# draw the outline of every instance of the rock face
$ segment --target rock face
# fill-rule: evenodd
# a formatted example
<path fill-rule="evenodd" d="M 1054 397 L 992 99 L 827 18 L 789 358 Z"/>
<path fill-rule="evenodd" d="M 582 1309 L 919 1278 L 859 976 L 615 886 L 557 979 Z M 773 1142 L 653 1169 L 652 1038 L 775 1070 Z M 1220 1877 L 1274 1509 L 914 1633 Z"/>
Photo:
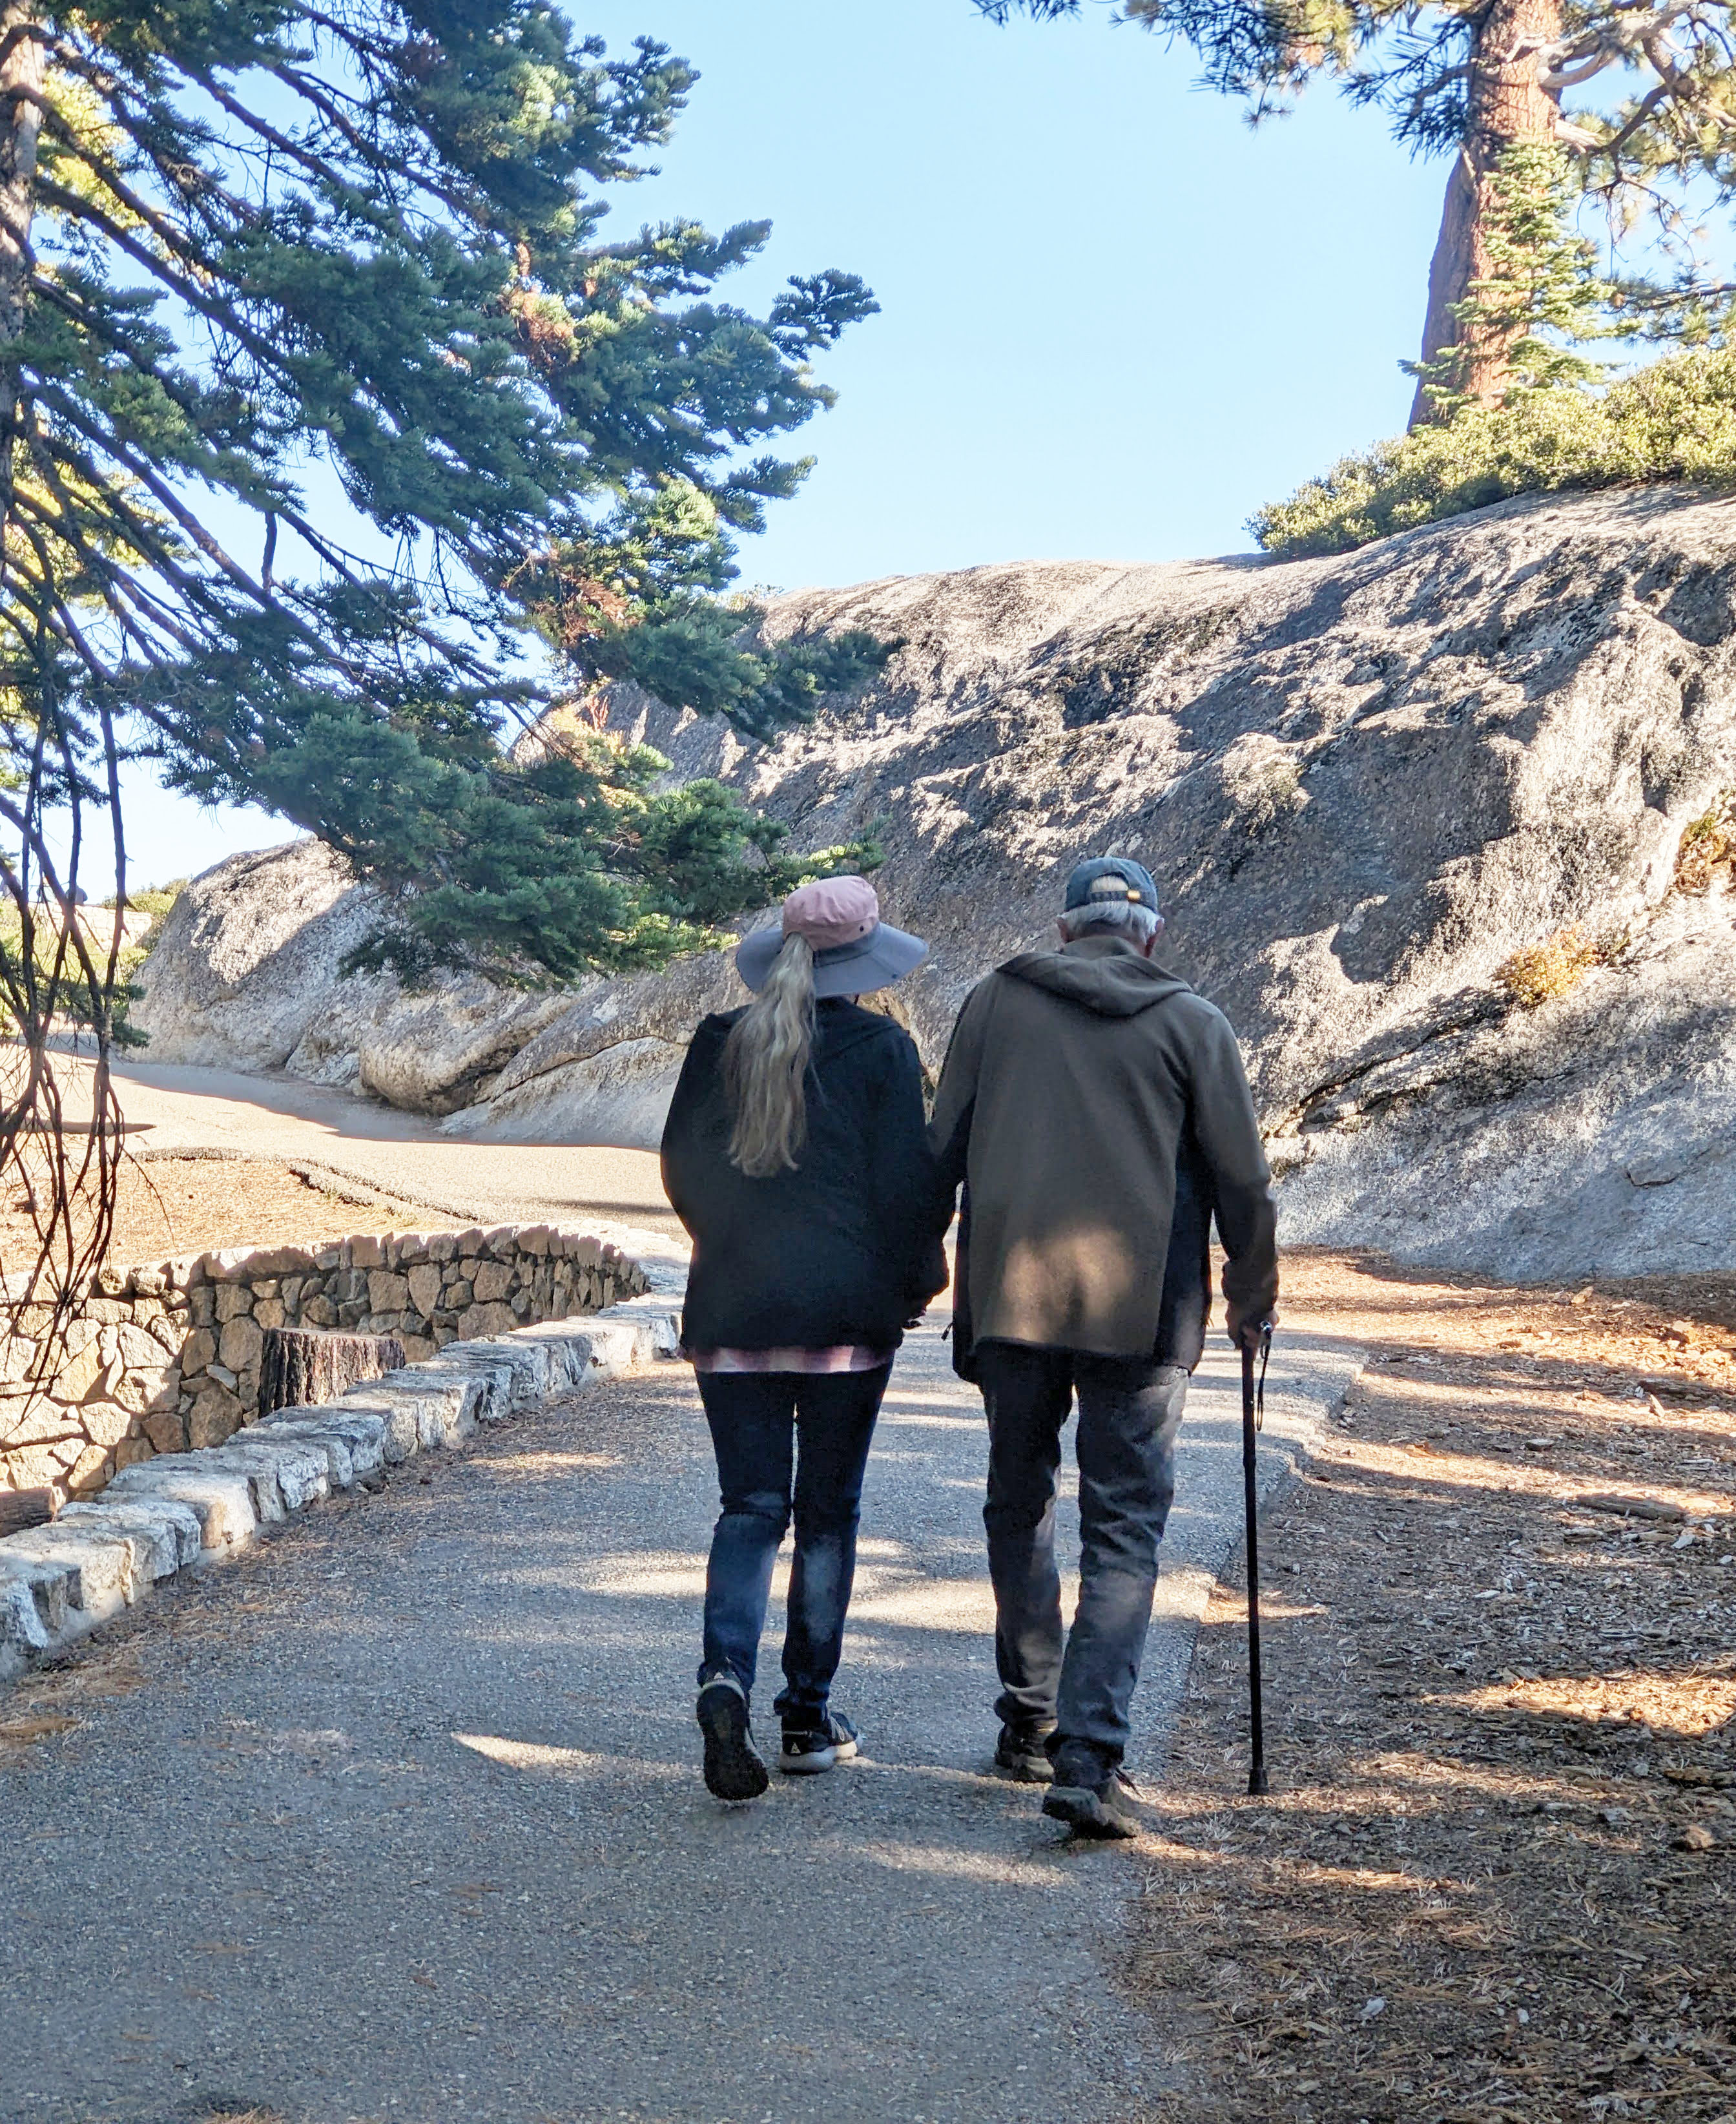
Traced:
<path fill-rule="evenodd" d="M 345 977 L 342 961 L 378 924 L 374 895 L 354 881 L 340 858 L 307 838 L 273 850 L 232 858 L 195 881 L 175 903 L 140 978 L 144 994 L 131 1016 L 150 1041 L 149 1060 L 261 1073 L 282 1071 L 320 1083 L 354 1086 L 407 1110 L 443 1115 L 469 1101 L 538 1027 L 567 1008 L 570 998 L 504 992 L 481 980 L 453 980 L 425 994 L 406 994 L 391 975 Z"/>
<path fill-rule="evenodd" d="M 1087 852 L 1137 853 L 1166 895 L 1172 962 L 1228 1012 L 1241 1035 L 1283 1188 L 1288 1235 L 1535 1278 L 1736 1266 L 1736 935 L 1725 869 L 1698 894 L 1676 882 L 1682 834 L 1736 785 L 1736 505 L 1668 491 L 1511 505 L 1327 560 L 1165 566 L 1020 565 L 790 595 L 772 608 L 772 630 L 862 626 L 903 643 L 876 687 L 767 750 L 629 696 L 615 703 L 617 726 L 659 747 L 682 774 L 717 773 L 791 825 L 799 847 L 877 831 L 888 854 L 877 880 L 889 916 L 931 938 L 935 957 L 903 987 L 926 1055 L 937 1062 L 958 1003 L 982 972 L 1046 930 L 1067 867 Z M 447 1073 L 439 1097 L 486 1082 L 446 1127 L 517 1139 L 653 1142 L 684 1040 L 701 1012 L 741 999 L 725 960 L 713 956 L 664 976 L 596 984 L 523 1029 L 479 1001 L 497 1042 L 452 1009 L 452 1047 L 473 1037 L 486 1065 Z M 246 916 L 234 946 L 221 908 L 262 894 L 272 864 L 314 870 L 309 854 L 241 858 L 200 881 L 207 962 L 300 967 L 303 934 L 282 914 Z M 1575 928 L 1598 957 L 1569 990 L 1525 1010 L 1496 979 L 1508 956 Z M 357 1078 L 390 1097 L 396 999 L 326 1009 L 321 1040 L 350 1042 Z M 210 1032 L 234 1020 L 259 1046 L 281 1046 L 293 1013 L 261 998 L 250 971 L 199 1006 Z M 185 985 L 174 923 L 144 979 Z M 330 874 L 306 927 L 341 923 L 347 902 Z M 312 1013 L 274 1065 L 295 1069 Z"/>

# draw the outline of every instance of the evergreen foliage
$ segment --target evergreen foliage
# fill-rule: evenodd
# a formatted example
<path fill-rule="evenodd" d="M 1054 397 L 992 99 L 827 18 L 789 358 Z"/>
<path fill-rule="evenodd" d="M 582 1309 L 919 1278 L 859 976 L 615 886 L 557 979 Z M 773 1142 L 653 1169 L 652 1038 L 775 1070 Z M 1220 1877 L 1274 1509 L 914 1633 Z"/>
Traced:
<path fill-rule="evenodd" d="M 1624 215 L 1649 214 L 1663 232 L 1685 240 L 1690 233 L 1689 195 L 1701 186 L 1728 198 L 1736 189 L 1736 41 L 1724 5 L 1636 7 L 1625 0 L 1570 0 L 1530 16 L 1523 52 L 1489 49 L 1481 34 L 1495 17 L 1504 31 L 1511 26 L 1500 3 L 1466 6 L 1459 0 L 1118 0 L 1114 16 L 1192 49 L 1202 63 L 1201 86 L 1243 101 L 1254 123 L 1283 114 L 1316 78 L 1386 114 L 1396 141 L 1414 153 L 1451 153 L 1466 143 L 1480 68 L 1520 63 L 1557 104 L 1573 93 L 1579 106 L 1560 115 L 1553 139 L 1571 153 L 1579 188 L 1602 196 Z M 999 23 L 1020 12 L 1046 21 L 1079 14 L 1079 0 L 975 0 L 979 11 Z M 1607 83 L 1611 97 L 1605 109 L 1588 108 L 1576 92 Z M 1730 289 L 1707 288 L 1715 300 Z"/>
<path fill-rule="evenodd" d="M 1519 143 L 1498 162 L 1488 245 L 1491 269 L 1460 305 L 1464 345 L 1499 331 L 1508 349 L 1507 389 L 1494 405 L 1458 390 L 1456 354 L 1418 369 L 1441 417 L 1368 452 L 1350 456 L 1288 499 L 1257 512 L 1248 527 L 1265 550 L 1287 557 L 1335 552 L 1521 494 L 1673 478 L 1723 482 L 1736 475 L 1736 350 L 1704 349 L 1671 357 L 1602 388 L 1605 368 L 1580 350 L 1627 331 L 1621 289 L 1598 276 L 1595 251 L 1572 228 L 1573 195 L 1559 148 Z"/>
<path fill-rule="evenodd" d="M 669 132 L 694 77 L 652 40 L 615 59 L 537 0 L 0 0 L 0 1014 L 16 1037 L 0 1050 L 0 1179 L 35 1223 L 34 1258 L 10 1261 L 2 1312 L 48 1307 L 44 1365 L 107 1248 L 122 1133 L 107 1058 L 124 1041 L 133 957 L 119 920 L 80 912 L 79 865 L 93 829 L 111 843 L 119 904 L 128 890 L 120 770 L 129 749 L 195 795 L 263 804 L 342 849 L 379 889 L 392 921 L 373 952 L 414 972 L 440 961 L 526 981 L 662 961 L 806 868 L 728 792 L 658 790 L 658 759 L 585 727 L 527 745 L 523 731 L 623 673 L 762 735 L 876 667 L 884 644 L 757 641 L 752 609 L 727 604 L 734 543 L 805 470 L 776 446 L 830 400 L 810 362 L 875 304 L 859 280 L 837 271 L 794 280 L 761 316 L 720 300 L 716 284 L 764 246 L 763 223 L 712 234 L 678 221 L 603 240 L 606 196 Z M 55 1041 L 68 1024 L 91 1029 L 96 1053 L 67 1125 Z M 872 857 L 861 847 L 809 859 L 820 868 Z"/>
<path fill-rule="evenodd" d="M 1429 365 L 1455 351 L 1450 322 L 1475 280 L 1492 279 L 1486 234 L 1498 189 L 1494 174 L 1505 152 L 1522 144 L 1563 150 L 1563 183 L 1574 198 L 1597 201 L 1618 245 L 1638 227 L 1651 246 L 1649 266 L 1623 281 L 1625 322 L 1664 341 L 1721 340 L 1736 289 L 1703 255 L 1699 231 L 1707 205 L 1736 198 L 1736 45 L 1729 6 L 1678 0 L 1653 7 L 1622 0 L 1119 0 L 1113 14 L 1190 49 L 1201 62 L 1201 85 L 1241 101 L 1254 124 L 1282 114 L 1317 79 L 1386 115 L 1396 142 L 1411 153 L 1450 157 L 1447 198 L 1432 274 L 1422 359 Z M 1455 374 L 1427 379 L 1491 401 L 1505 386 L 1504 349 L 1491 328 L 1480 351 L 1461 336 Z M 980 11 L 999 22 L 1018 12 L 1047 21 L 1079 13 L 1079 0 L 975 0 Z M 1426 392 L 1412 420 L 1429 413 Z"/>
<path fill-rule="evenodd" d="M 756 645 L 749 637 L 754 608 L 725 594 L 736 571 L 716 498 L 684 480 L 675 480 L 645 496 L 632 495 L 600 535 L 571 538 L 535 554 L 516 568 L 509 585 L 574 679 L 588 683 L 628 679 L 672 706 L 725 717 L 750 738 L 767 740 L 782 726 L 811 717 L 823 693 L 849 688 L 881 666 L 891 649 L 859 630 Z"/>
<path fill-rule="evenodd" d="M 1569 387 L 1520 391 L 1499 406 L 1468 406 L 1444 424 L 1430 424 L 1343 461 L 1286 500 L 1259 510 L 1248 526 L 1263 548 L 1283 558 L 1343 552 L 1371 541 L 1523 494 L 1674 479 L 1722 486 L 1736 481 L 1736 350 L 1715 348 L 1670 355 L 1597 392 Z"/>
<path fill-rule="evenodd" d="M 1572 219 L 1577 201 L 1566 152 L 1556 143 L 1523 140 L 1504 149 L 1494 167 L 1485 238 L 1487 270 L 1470 282 L 1466 298 L 1453 307 L 1460 336 L 1456 344 L 1429 362 L 1403 364 L 1419 380 L 1438 419 L 1448 419 L 1479 399 L 1463 388 L 1468 351 L 1493 341 L 1503 346 L 1506 370 L 1504 395 L 1599 382 L 1605 367 L 1581 350 L 1589 343 L 1632 330 L 1612 313 L 1621 293 L 1598 274 L 1597 247 L 1577 231 Z"/>
<path fill-rule="evenodd" d="M 759 866 L 776 836 L 726 796 L 657 794 L 655 757 L 596 736 L 515 753 L 513 737 L 549 706 L 621 674 L 760 736 L 874 669 L 884 651 L 864 639 L 754 646 L 752 610 L 725 603 L 734 538 L 796 486 L 806 465 L 763 451 L 830 401 L 809 362 L 875 305 L 858 280 L 835 271 L 794 281 L 762 317 L 717 299 L 716 283 L 763 247 L 765 223 L 711 233 L 678 222 L 603 241 L 603 197 L 669 129 L 693 80 L 686 64 L 648 39 L 618 59 L 535 0 L 103 0 L 82 9 L 0 7 L 0 514 L 4 524 L 3 682 L 21 850 L 8 878 L 15 903 L 68 888 L 40 823 L 51 812 L 106 804 L 129 741 L 196 796 L 264 804 L 340 848 L 398 904 L 397 954 L 564 979 L 587 966 L 655 964 L 770 887 Z M 345 548 L 324 496 L 337 490 L 371 531 L 368 557 Z"/>

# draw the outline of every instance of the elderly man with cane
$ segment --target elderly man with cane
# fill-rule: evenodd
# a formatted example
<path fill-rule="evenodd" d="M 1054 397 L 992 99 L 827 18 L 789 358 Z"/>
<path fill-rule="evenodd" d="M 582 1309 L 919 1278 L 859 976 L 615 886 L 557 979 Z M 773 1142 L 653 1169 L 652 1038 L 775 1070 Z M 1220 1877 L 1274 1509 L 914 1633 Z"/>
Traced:
<path fill-rule="evenodd" d="M 955 1283 L 955 1368 L 983 1392 L 992 1442 L 985 1520 L 997 1618 L 999 1766 L 1014 1778 L 1049 1784 L 1043 1811 L 1091 1836 L 1129 1837 L 1138 1827 L 1122 1764 L 1174 1482 L 1173 1454 L 1189 1374 L 1202 1354 L 1210 1304 L 1208 1238 L 1213 1214 L 1227 1255 L 1223 1285 L 1231 1339 L 1250 1346 L 1274 1313 L 1278 1286 L 1274 1202 L 1236 1035 L 1220 1012 L 1151 957 L 1164 928 L 1151 875 L 1137 862 L 1110 856 L 1081 862 L 1067 880 L 1058 947 L 1015 956 L 973 990 L 954 1029 L 930 1134 L 947 1195 L 964 1185 Z M 1054 1537 L 1061 1431 L 1077 1395 L 1081 1589 L 1071 1632 L 1063 1631 Z"/>

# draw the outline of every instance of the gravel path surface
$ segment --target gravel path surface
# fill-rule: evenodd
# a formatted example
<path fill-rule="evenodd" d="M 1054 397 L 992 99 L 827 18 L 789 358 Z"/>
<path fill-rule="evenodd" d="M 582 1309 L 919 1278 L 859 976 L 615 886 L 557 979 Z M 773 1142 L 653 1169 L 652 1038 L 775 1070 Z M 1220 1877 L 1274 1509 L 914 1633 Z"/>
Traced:
<path fill-rule="evenodd" d="M 864 1725 L 866 1760 L 736 1811 L 718 1807 L 700 1784 L 690 1703 L 713 1475 L 691 1375 L 676 1365 L 553 1405 L 458 1457 L 417 1460 L 380 1494 L 314 1511 L 266 1546 L 159 1599 L 63 1670 L 17 1692 L 16 1710 L 77 1724 L 0 1752 L 0 2117 L 7 2124 L 139 2124 L 265 2106 L 300 2124 L 391 2120 L 877 2124 L 1132 2124 L 1162 2078 L 1161 2026 L 1119 2004 L 1113 1984 L 1138 1851 L 1068 1844 L 1026 1789 L 990 1776 L 994 1685 L 979 1515 L 985 1439 L 974 1395 L 953 1378 L 935 1328 L 913 1336 L 893 1381 L 869 1478 L 861 1579 L 838 1699 Z M 1234 1393 L 1221 1365 L 1196 1389 L 1142 1713 L 1155 1749 L 1185 1679 L 1194 1599 L 1234 1535 Z M 1268 1426 L 1273 1472 L 1354 1370 L 1354 1354 L 1325 1343 L 1296 1353 Z M 761 1699 L 774 1694 L 777 1638 L 769 1633 Z"/>

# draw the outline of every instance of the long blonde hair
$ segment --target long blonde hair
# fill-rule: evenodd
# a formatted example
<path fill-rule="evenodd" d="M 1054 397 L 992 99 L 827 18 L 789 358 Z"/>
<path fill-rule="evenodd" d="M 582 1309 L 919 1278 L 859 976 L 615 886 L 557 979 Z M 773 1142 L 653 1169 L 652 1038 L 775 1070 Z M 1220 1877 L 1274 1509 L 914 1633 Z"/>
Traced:
<path fill-rule="evenodd" d="M 724 1055 L 725 1087 L 733 1123 L 728 1156 L 747 1177 L 769 1177 L 796 1166 L 795 1154 L 806 1136 L 805 1078 L 815 1027 L 813 951 L 805 938 L 793 933 L 786 937 L 762 988 L 730 1031 Z"/>

